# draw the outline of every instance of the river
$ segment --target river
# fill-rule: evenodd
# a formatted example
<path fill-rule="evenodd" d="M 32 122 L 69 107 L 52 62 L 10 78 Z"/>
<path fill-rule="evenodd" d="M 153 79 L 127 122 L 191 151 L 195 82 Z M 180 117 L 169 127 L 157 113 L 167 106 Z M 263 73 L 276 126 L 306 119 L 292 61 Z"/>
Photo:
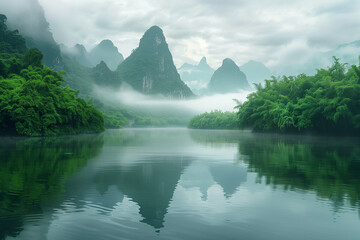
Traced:
<path fill-rule="evenodd" d="M 102 134 L 54 137 L 48 138 L 0 138 L 0 239 L 142 239 L 293 239 L 335 239 L 358 239 L 360 235 L 360 143 L 359 139 L 259 134 L 243 131 L 197 130 L 163 128 L 165 129 L 134 129 L 108 130 Z"/>

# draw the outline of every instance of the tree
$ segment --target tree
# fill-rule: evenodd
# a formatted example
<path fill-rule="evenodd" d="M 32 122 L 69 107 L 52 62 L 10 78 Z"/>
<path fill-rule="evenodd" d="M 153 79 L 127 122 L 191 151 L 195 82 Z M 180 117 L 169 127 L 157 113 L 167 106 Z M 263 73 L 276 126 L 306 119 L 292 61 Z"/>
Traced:
<path fill-rule="evenodd" d="M 43 55 L 38 49 L 34 48 L 32 48 L 27 51 L 24 56 L 24 67 L 26 68 L 30 66 L 37 67 L 42 67 L 42 63 L 41 63 L 43 56 Z"/>
<path fill-rule="evenodd" d="M 340 63 L 339 59 L 334 57 L 334 62 L 332 66 L 327 69 L 319 69 L 314 76 L 308 76 L 301 74 L 295 77 L 287 77 L 274 81 L 266 81 L 266 87 L 258 87 L 256 92 L 249 95 L 246 102 L 237 106 L 240 128 L 252 128 L 256 131 L 264 131 L 287 132 L 297 133 L 310 132 L 326 134 L 360 135 L 360 67 L 353 66 L 347 70 L 346 64 Z"/>

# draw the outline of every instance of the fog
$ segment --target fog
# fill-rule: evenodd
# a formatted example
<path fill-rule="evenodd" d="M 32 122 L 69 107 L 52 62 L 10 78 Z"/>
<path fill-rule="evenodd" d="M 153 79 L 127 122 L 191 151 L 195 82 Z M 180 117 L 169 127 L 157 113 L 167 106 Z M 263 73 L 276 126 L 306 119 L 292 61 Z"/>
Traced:
<path fill-rule="evenodd" d="M 0 13 L 7 15 L 7 24 L 10 29 L 18 29 L 23 36 L 33 38 L 31 39 L 37 40 L 53 42 L 53 37 L 50 31 L 50 27 L 45 17 L 43 8 L 39 5 L 38 0 L 13 0 L 9 1 L 3 0 L 0 3 Z"/>
<path fill-rule="evenodd" d="M 95 0 L 90 2 L 83 0 L 74 1 L 64 0 L 53 1 L 43 0 L 1 0 L 0 5 L 0 13 L 7 14 L 9 29 L 19 29 L 21 34 L 33 40 L 54 42 L 53 35 L 57 43 L 72 46 L 76 44 L 83 44 L 88 50 L 104 39 L 111 39 L 122 54 L 127 57 L 138 44 L 138 40 L 151 25 L 158 25 L 163 28 L 176 65 L 180 66 L 185 62 L 195 65 L 201 57 L 206 56 L 211 66 L 215 69 L 221 65 L 222 58 L 230 57 L 240 66 L 252 59 L 263 63 L 271 70 L 274 75 L 297 75 L 302 73 L 311 74 L 315 73 L 316 68 L 323 68 L 332 64 L 332 56 L 337 56 L 342 60 L 351 64 L 358 63 L 357 57 L 360 53 L 360 45 L 351 45 L 338 49 L 339 45 L 353 42 L 360 39 L 360 32 L 358 31 L 360 2 L 355 0 L 345 1 L 288 1 L 278 5 L 266 1 L 238 2 L 232 1 L 220 4 L 226 9 L 219 8 L 219 4 L 215 1 L 193 1 L 177 2 L 169 5 L 167 1 L 159 1 L 151 2 L 147 0 L 121 1 L 105 1 Z M 231 11 L 239 10 L 243 14 L 223 14 L 225 9 Z M 259 16 L 258 9 L 262 9 L 267 17 L 263 18 Z M 173 21 L 176 17 L 181 16 L 181 21 Z M 351 57 L 348 53 L 355 53 L 356 57 Z M 193 88 L 199 88 L 195 82 Z"/>
<path fill-rule="evenodd" d="M 129 85 L 123 85 L 120 89 L 116 90 L 94 86 L 95 95 L 101 100 L 113 104 L 111 105 L 126 107 L 148 113 L 149 114 L 157 116 L 165 115 L 169 117 L 174 116 L 191 117 L 194 115 L 215 110 L 228 111 L 235 111 L 234 108 L 237 104 L 234 99 L 245 102 L 247 95 L 252 92 L 246 91 L 241 91 L 233 93 L 221 94 L 217 94 L 209 96 L 198 96 L 193 99 L 183 100 L 176 100 L 167 98 L 161 95 L 155 95 L 153 96 L 145 95 L 133 90 Z"/>

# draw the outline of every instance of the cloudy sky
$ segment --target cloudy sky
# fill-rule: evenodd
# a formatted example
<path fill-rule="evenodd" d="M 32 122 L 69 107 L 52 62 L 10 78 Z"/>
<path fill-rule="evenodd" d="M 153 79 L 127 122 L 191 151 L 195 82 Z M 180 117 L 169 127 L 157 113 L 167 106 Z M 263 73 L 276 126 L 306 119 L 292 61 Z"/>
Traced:
<path fill-rule="evenodd" d="M 314 52 L 331 50 L 340 44 L 360 40 L 360 0 L 259 0 L 255 1 L 235 0 L 183 0 L 179 1 L 155 0 L 38 0 L 43 7 L 56 41 L 70 46 L 76 43 L 83 43 L 88 49 L 103 39 L 111 39 L 124 56 L 128 56 L 137 45 L 143 33 L 152 25 L 158 25 L 163 29 L 175 62 L 178 67 L 185 62 L 194 63 L 198 62 L 202 56 L 206 56 L 211 66 L 217 68 L 221 63 L 222 59 L 229 57 L 233 59 L 240 65 L 251 59 L 263 62 L 270 68 L 275 69 L 287 64 L 297 64 L 302 61 L 306 61 Z"/>

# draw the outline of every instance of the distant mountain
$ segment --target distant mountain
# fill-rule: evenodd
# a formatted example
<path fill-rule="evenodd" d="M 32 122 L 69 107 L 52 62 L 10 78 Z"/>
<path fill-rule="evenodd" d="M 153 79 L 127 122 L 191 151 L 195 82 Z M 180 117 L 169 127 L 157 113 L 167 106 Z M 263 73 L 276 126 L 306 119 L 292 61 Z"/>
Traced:
<path fill-rule="evenodd" d="M 101 62 L 91 69 L 91 76 L 94 82 L 99 85 L 113 85 L 120 81 L 118 74 L 115 72 L 110 70 L 107 64 L 103 61 L 101 61 Z"/>
<path fill-rule="evenodd" d="M 116 70 L 120 63 L 124 61 L 123 54 L 119 53 L 118 49 L 113 43 L 111 40 L 102 40 L 97 46 L 91 50 L 89 54 L 89 58 L 93 65 L 97 65 L 98 64 L 102 61 L 104 61 L 111 70 L 114 71 Z"/>
<path fill-rule="evenodd" d="M 78 62 L 84 66 L 89 67 L 94 67 L 100 63 L 101 61 L 105 62 L 108 67 L 113 71 L 115 71 L 119 65 L 124 59 L 122 54 L 118 50 L 111 40 L 104 40 L 97 44 L 89 53 L 82 44 L 77 44 L 71 48 L 64 46 L 66 45 L 61 45 L 61 49 L 62 53 L 70 57 L 75 58 Z"/>
<path fill-rule="evenodd" d="M 62 55 L 65 55 L 71 58 L 73 58 L 79 63 L 83 66 L 88 67 L 94 67 L 94 66 L 89 58 L 89 54 L 84 46 L 80 44 L 76 44 L 74 47 L 70 48 L 62 44 L 60 46 Z"/>
<path fill-rule="evenodd" d="M 223 60 L 222 66 L 215 71 L 208 85 L 208 89 L 209 93 L 224 93 L 235 92 L 239 90 L 250 90 L 252 89 L 249 84 L 247 80 L 246 76 L 240 69 L 233 60 L 227 58 Z"/>
<path fill-rule="evenodd" d="M 356 41 L 344 44 L 339 45 L 337 48 L 327 53 L 328 57 L 330 58 L 333 56 L 340 58 L 341 62 L 345 62 L 350 64 L 351 65 L 355 64 L 359 64 L 360 48 L 360 40 L 358 40 Z"/>
<path fill-rule="evenodd" d="M 250 61 L 241 66 L 240 68 L 245 74 L 249 83 L 251 84 L 256 83 L 260 83 L 264 82 L 265 79 L 270 79 L 271 75 L 271 72 L 263 63 L 251 60 Z"/>
<path fill-rule="evenodd" d="M 209 82 L 214 71 L 207 63 L 207 61 L 205 57 L 203 57 L 200 61 L 198 65 L 193 65 L 186 63 L 183 64 L 178 70 L 182 80 L 191 88 L 191 90 L 195 92 L 206 87 Z"/>
<path fill-rule="evenodd" d="M 53 67 L 57 70 L 63 70 L 63 64 L 59 45 L 55 42 L 52 34 L 49 29 L 49 24 L 45 18 L 44 11 L 43 9 L 37 0 L 29 0 L 25 1 L 21 0 L 12 0 L 10 5 L 7 1 L 0 1 L 0 6 L 1 12 L 5 14 L 8 19 L 7 23 L 10 29 L 14 30 L 18 29 L 21 34 L 25 39 L 28 48 L 38 48 L 43 54 L 43 63 L 49 66 Z"/>
<path fill-rule="evenodd" d="M 296 64 L 291 63 L 287 64 L 284 64 L 276 69 L 271 69 L 274 70 L 274 75 L 298 75 L 304 73 L 308 75 L 312 75 L 316 74 L 317 69 L 326 68 L 332 65 L 334 61 L 333 56 L 339 58 L 341 63 L 347 63 L 350 65 L 359 64 L 360 48 L 360 40 L 338 45 L 337 47 L 329 51 L 323 52 L 319 51 L 315 51 L 307 58 Z"/>
<path fill-rule="evenodd" d="M 179 99 L 187 98 L 193 96 L 192 92 L 186 84 L 181 80 L 174 63 L 162 30 L 157 26 L 153 26 L 145 32 L 140 41 L 139 47 L 133 51 L 131 55 L 118 67 L 117 71 L 119 74 L 121 79 L 131 85 L 136 90 L 145 94 L 162 94 L 167 97 Z"/>

